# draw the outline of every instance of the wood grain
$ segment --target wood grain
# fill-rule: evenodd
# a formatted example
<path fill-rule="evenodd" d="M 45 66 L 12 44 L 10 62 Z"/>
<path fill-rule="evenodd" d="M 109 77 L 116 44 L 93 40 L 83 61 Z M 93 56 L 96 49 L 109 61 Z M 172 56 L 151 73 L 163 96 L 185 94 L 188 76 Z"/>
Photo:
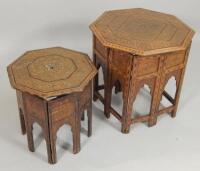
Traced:
<path fill-rule="evenodd" d="M 7 67 L 10 81 L 12 87 L 21 91 L 25 91 L 31 94 L 39 96 L 42 98 L 47 99 L 53 96 L 56 96 L 66 94 L 73 92 L 81 92 L 88 83 L 94 76 L 96 73 L 96 69 L 93 65 L 88 55 L 75 51 L 59 47 L 51 48 L 30 51 L 27 52 Z"/>
<path fill-rule="evenodd" d="M 140 8 L 135 8 L 131 9 L 127 9 L 107 11 L 102 15 L 94 22 L 89 27 L 101 43 L 103 45 L 106 47 L 117 49 L 139 55 L 144 56 L 148 55 L 165 53 L 175 51 L 183 50 L 187 48 L 195 32 L 188 26 L 176 17 L 172 15 L 149 10 Z M 99 43 L 97 41 L 97 47 L 100 47 Z M 101 51 L 102 55 L 104 52 L 102 49 Z"/>
<path fill-rule="evenodd" d="M 104 113 L 107 118 L 109 118 L 111 113 L 121 122 L 122 126 L 121 132 L 128 133 L 130 129 L 130 125 L 139 122 L 148 122 L 149 127 L 155 125 L 157 121 L 157 116 L 167 112 L 173 117 L 175 118 L 182 85 L 190 47 L 194 31 L 174 16 L 144 9 L 127 9 L 125 10 L 119 10 L 107 11 L 94 22 L 90 27 L 93 33 L 93 61 L 98 70 L 101 66 L 103 70 L 104 85 L 99 85 L 98 80 L 98 73 L 95 77 L 94 82 L 94 100 L 99 99 L 104 105 Z M 151 107 L 148 115 L 132 118 L 132 112 L 134 111 L 133 104 L 139 91 L 145 84 L 150 88 L 151 102 Z M 112 88 L 115 87 L 115 93 L 122 92 L 123 104 L 123 110 L 121 115 L 111 107 L 111 102 Z M 165 91 L 165 87 L 168 81 L 171 77 L 175 77 L 176 83 L 176 91 L 175 98 L 171 97 L 168 92 Z M 162 96 L 166 97 L 172 105 L 163 109 L 159 110 L 160 103 Z M 98 92 L 104 88 L 104 97 Z"/>

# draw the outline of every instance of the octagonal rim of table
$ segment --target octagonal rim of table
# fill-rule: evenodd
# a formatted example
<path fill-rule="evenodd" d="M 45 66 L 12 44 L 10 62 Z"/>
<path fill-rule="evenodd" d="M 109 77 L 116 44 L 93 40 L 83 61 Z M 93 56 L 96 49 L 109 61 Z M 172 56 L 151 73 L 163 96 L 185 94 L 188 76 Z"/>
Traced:
<path fill-rule="evenodd" d="M 100 16 L 89 26 L 93 33 L 105 47 L 117 49 L 141 56 L 145 56 L 164 53 L 177 51 L 181 50 L 185 50 L 189 45 L 192 38 L 195 33 L 193 29 L 192 29 L 187 25 L 175 16 L 173 15 L 150 10 L 141 8 L 133 8 L 129 9 L 125 9 L 115 10 L 106 11 Z M 139 31 L 142 34 L 138 34 Z"/>
<path fill-rule="evenodd" d="M 27 92 L 33 95 L 36 95 L 48 101 L 52 97 L 56 97 L 62 95 L 71 94 L 69 93 L 79 92 L 83 91 L 86 85 L 90 82 L 97 72 L 95 67 L 87 54 L 80 52 L 68 49 L 61 47 L 53 47 L 51 48 L 39 49 L 26 52 L 7 67 L 10 83 L 13 88 L 25 92 Z"/>

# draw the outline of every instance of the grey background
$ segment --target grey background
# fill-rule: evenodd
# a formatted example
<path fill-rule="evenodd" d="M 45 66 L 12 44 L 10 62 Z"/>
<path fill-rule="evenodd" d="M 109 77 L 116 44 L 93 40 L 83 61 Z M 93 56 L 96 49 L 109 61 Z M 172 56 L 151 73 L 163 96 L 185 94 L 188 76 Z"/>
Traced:
<path fill-rule="evenodd" d="M 200 61 L 199 53 L 200 35 L 199 37 L 200 25 L 200 12 L 199 8 L 200 4 L 198 0 L 176 0 L 172 1 L 160 0 L 142 0 L 138 1 L 130 0 L 55 0 L 0 0 L 0 162 L 0 170 L 4 171 L 11 170 L 50 170 L 105 170 L 153 170 L 172 171 L 179 170 L 183 171 L 187 170 L 200 171 L 200 138 L 199 134 L 200 128 L 200 116 L 199 112 L 200 96 L 200 69 L 199 65 Z M 83 126 L 81 137 L 82 151 L 78 154 L 73 156 L 72 151 L 71 133 L 68 126 L 63 126 L 58 133 L 57 147 L 58 163 L 52 166 L 47 163 L 46 144 L 42 137 L 41 130 L 38 125 L 34 125 L 34 136 L 36 143 L 36 153 L 28 152 L 26 136 L 21 136 L 15 92 L 10 86 L 7 75 L 6 66 L 27 50 L 57 46 L 61 46 L 85 52 L 91 56 L 92 48 L 92 34 L 87 26 L 106 10 L 126 8 L 140 7 L 176 15 L 195 30 L 196 34 L 194 38 L 188 63 L 178 110 L 177 116 L 174 120 L 167 115 L 160 116 L 156 126 L 149 128 L 144 124 L 137 124 L 132 126 L 130 134 L 126 135 L 121 134 L 119 122 L 112 116 L 108 121 L 103 115 L 103 107 L 99 102 L 93 103 L 93 137 L 87 138 L 85 133 L 86 121 L 82 124 Z M 136 110 L 148 111 L 149 101 L 147 90 L 142 90 L 138 96 L 136 103 L 135 101 Z M 121 106 L 121 93 L 114 97 L 113 105 L 120 110 Z M 173 82 L 168 85 L 169 91 L 173 92 Z"/>

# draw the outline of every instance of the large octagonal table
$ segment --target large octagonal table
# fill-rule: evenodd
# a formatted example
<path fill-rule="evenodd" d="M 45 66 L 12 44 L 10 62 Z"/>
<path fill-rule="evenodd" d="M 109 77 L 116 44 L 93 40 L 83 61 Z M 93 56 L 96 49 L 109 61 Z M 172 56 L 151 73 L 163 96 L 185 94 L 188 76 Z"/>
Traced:
<path fill-rule="evenodd" d="M 139 122 L 148 122 L 149 126 L 155 125 L 157 120 L 157 116 L 164 113 L 170 113 L 172 117 L 176 117 L 176 113 L 187 61 L 192 38 L 194 34 L 193 30 L 173 15 L 166 14 L 144 9 L 126 9 L 124 10 L 119 10 L 107 11 L 96 20 L 90 27 L 93 33 L 93 52 L 94 62 L 98 70 L 101 66 L 103 70 L 104 85 L 99 85 L 98 80 L 98 75 L 96 75 L 94 83 L 94 100 L 100 99 L 104 105 L 104 112 L 106 117 L 110 118 L 110 113 L 116 117 L 122 124 L 122 133 L 129 133 L 130 125 Z M 138 92 L 143 85 L 148 85 L 150 89 L 151 99 L 151 105 L 149 114 L 132 117 L 133 105 Z M 111 95 L 113 86 L 117 87 L 115 92 L 122 91 L 123 105 L 122 114 L 116 111 L 111 105 Z M 165 85 L 172 76 L 174 76 L 176 80 L 176 90 L 175 97 L 172 97 L 165 89 Z M 162 95 L 171 103 L 171 105 L 160 110 L 159 108 Z M 104 98 L 98 91 L 104 89 Z"/>

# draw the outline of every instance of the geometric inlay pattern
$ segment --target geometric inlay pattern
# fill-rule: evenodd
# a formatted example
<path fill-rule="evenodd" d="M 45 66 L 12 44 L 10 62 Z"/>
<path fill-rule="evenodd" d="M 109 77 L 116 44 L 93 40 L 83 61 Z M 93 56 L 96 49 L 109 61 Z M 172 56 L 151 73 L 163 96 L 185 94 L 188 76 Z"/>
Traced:
<path fill-rule="evenodd" d="M 8 67 L 8 71 L 9 77 L 11 84 L 14 88 L 34 94 L 46 99 L 53 96 L 57 96 L 74 92 L 82 91 L 89 81 L 93 78 L 96 73 L 96 69 L 87 55 L 76 51 L 70 50 L 63 48 L 58 47 L 54 48 L 51 48 L 31 51 L 27 52 L 10 65 Z"/>
<path fill-rule="evenodd" d="M 69 58 L 55 55 L 49 55 L 51 56 L 40 57 L 38 58 L 30 64 L 28 65 L 28 69 L 29 73 L 33 78 L 48 82 L 61 80 L 70 77 L 71 73 L 72 75 L 75 70 L 76 72 L 77 67 L 75 63 Z"/>
<path fill-rule="evenodd" d="M 136 9 L 115 10 L 106 12 L 95 21 L 90 27 L 95 35 L 101 42 L 105 46 L 118 49 L 140 55 L 149 55 L 163 52 L 171 52 L 177 50 L 182 50 L 186 48 L 190 42 L 194 33 L 194 31 L 174 16 L 149 10 L 136 8 Z"/>

